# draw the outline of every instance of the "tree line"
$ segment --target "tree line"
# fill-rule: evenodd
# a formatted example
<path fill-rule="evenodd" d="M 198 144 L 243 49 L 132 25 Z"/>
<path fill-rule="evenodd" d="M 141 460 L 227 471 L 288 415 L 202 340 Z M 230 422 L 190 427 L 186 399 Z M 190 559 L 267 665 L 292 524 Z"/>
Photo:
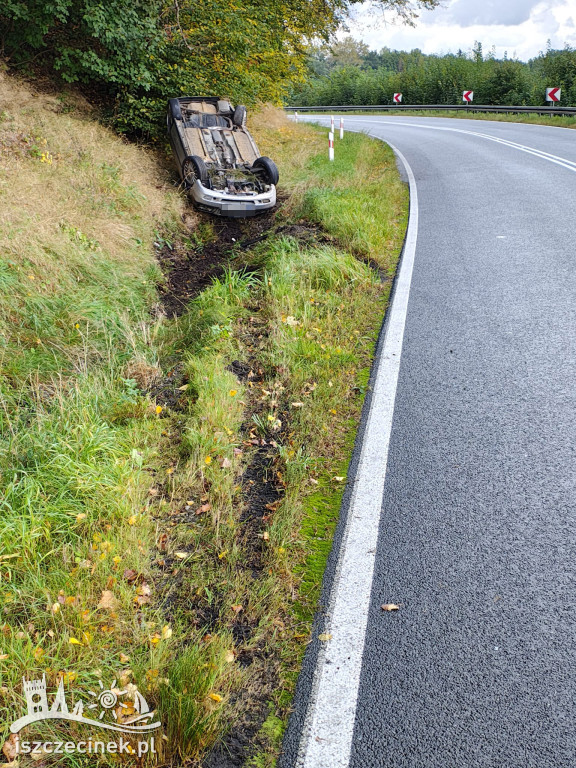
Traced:
<path fill-rule="evenodd" d="M 369 50 L 368 46 L 349 37 L 332 46 L 318 45 L 310 49 L 308 62 L 309 80 L 293 89 L 288 103 L 301 106 L 326 105 L 374 105 L 391 103 L 395 92 L 403 93 L 403 104 L 461 104 L 463 90 L 474 90 L 474 103 L 485 105 L 527 105 L 538 106 L 545 103 L 545 88 L 550 87 L 562 87 L 561 105 L 576 105 L 576 49 L 567 46 L 561 50 L 554 49 L 548 43 L 545 51 L 527 62 L 507 57 L 497 58 L 493 49 L 484 54 L 481 42 L 476 43 L 472 50 L 442 55 L 427 55 L 416 49 L 409 52 L 401 52 L 384 48 L 378 52 Z"/>
<path fill-rule="evenodd" d="M 54 78 L 81 85 L 84 92 L 97 98 L 105 105 L 117 129 L 152 136 L 160 131 L 167 98 L 183 95 L 215 95 L 250 105 L 267 101 L 279 103 L 294 84 L 306 80 L 310 40 L 330 40 L 361 0 L 180 0 L 3 0 L 0 4 L 0 54 L 11 68 L 34 74 L 40 69 Z M 420 9 L 433 9 L 440 0 L 371 0 L 382 11 L 393 11 L 409 24 Z"/>

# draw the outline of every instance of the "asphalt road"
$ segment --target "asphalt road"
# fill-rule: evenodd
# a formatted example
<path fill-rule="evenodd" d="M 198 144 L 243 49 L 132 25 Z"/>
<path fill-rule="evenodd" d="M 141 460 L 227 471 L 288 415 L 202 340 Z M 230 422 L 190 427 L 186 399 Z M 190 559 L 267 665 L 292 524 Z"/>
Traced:
<path fill-rule="evenodd" d="M 349 493 L 326 578 L 323 612 L 318 617 L 315 633 L 335 631 L 332 652 L 325 642 L 313 642 L 305 662 L 280 764 L 284 768 L 568 768 L 576 767 L 576 130 L 483 121 L 374 116 L 345 118 L 346 124 L 388 141 L 401 151 L 413 172 L 418 201 L 417 237 L 389 440 L 382 454 L 383 490 L 377 500 L 379 515 L 366 609 L 367 627 L 340 663 L 337 650 L 348 630 L 338 627 L 336 592 L 351 594 L 362 626 L 362 599 L 345 580 L 344 550 L 348 545 L 353 487 Z M 360 446 L 378 426 L 365 415 L 352 472 L 361 465 Z M 349 665 L 342 687 L 330 687 L 330 668 Z M 391 602 L 402 605 L 397 612 L 383 612 L 380 605 Z M 359 654 L 357 682 L 353 655 Z"/>

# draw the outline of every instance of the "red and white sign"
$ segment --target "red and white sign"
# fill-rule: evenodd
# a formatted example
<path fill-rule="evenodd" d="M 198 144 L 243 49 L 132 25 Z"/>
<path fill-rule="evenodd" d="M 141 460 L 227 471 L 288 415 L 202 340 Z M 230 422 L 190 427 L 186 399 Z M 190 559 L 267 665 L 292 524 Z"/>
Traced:
<path fill-rule="evenodd" d="M 552 88 L 546 88 L 546 101 L 551 102 L 559 102 L 561 94 L 561 88 L 557 87 Z"/>
<path fill-rule="evenodd" d="M 393 99 L 395 103 L 401 103 L 402 101 L 402 93 L 394 93 Z"/>
<path fill-rule="evenodd" d="M 463 92 L 463 96 L 462 97 L 463 101 L 467 103 L 471 103 L 473 100 L 473 96 L 474 92 L 472 90 L 468 90 Z"/>

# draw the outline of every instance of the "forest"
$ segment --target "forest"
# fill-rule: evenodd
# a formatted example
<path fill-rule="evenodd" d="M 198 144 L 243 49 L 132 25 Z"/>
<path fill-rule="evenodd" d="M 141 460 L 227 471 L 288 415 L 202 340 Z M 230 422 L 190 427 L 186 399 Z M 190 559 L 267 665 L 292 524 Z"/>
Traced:
<path fill-rule="evenodd" d="M 501 58 L 496 57 L 494 48 L 485 52 L 481 42 L 477 42 L 471 50 L 441 55 L 428 55 L 417 49 L 407 52 L 397 51 L 384 47 L 378 52 L 370 50 L 366 44 L 347 37 L 333 45 L 317 45 L 310 48 L 308 61 L 309 79 L 294 89 L 289 104 L 299 106 L 328 105 L 374 105 L 391 103 L 394 92 L 402 92 L 404 104 L 461 104 L 463 90 L 474 90 L 474 104 L 487 105 L 527 105 L 538 106 L 545 103 L 545 88 L 550 87 L 561 87 L 561 104 L 565 106 L 576 105 L 576 49 L 567 46 L 560 50 L 553 49 L 549 42 L 538 56 L 526 62 L 505 55 Z"/>

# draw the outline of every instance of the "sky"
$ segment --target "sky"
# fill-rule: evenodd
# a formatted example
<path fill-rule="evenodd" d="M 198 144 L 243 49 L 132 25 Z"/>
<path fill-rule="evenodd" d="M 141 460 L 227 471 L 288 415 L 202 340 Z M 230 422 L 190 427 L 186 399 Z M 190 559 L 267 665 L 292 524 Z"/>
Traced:
<path fill-rule="evenodd" d="M 362 40 L 373 50 L 379 50 L 383 47 L 400 50 L 419 48 L 426 53 L 444 53 L 470 50 L 476 41 L 482 42 L 484 53 L 489 52 L 494 45 L 497 57 L 502 57 L 505 52 L 522 60 L 528 60 L 546 48 L 546 41 L 550 39 L 554 48 L 563 48 L 566 43 L 576 48 L 576 0 L 441 0 L 441 5 L 435 11 L 422 11 L 414 29 L 398 23 L 390 23 L 391 17 L 387 15 L 385 21 L 375 12 L 364 10 L 357 12 L 355 20 L 349 25 L 350 33 L 354 38 Z"/>

